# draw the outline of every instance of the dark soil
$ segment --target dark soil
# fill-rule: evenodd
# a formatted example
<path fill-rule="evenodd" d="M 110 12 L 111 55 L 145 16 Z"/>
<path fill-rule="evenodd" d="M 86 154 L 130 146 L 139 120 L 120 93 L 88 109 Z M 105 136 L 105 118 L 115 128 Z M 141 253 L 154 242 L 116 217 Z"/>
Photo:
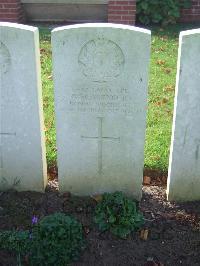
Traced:
<path fill-rule="evenodd" d="M 36 215 L 41 218 L 55 212 L 62 212 L 73 215 L 83 224 L 86 238 L 88 243 L 87 248 L 78 262 L 71 265 L 113 266 L 122 265 L 143 265 L 150 266 L 177 265 L 200 266 L 200 202 L 196 202 L 180 204 L 166 202 L 165 187 L 162 185 L 166 182 L 166 178 L 153 175 L 151 185 L 143 187 L 143 197 L 140 203 L 140 209 L 143 213 L 145 218 L 145 224 L 141 231 L 134 233 L 126 240 L 118 239 L 107 232 L 101 234 L 94 225 L 92 220 L 94 208 L 97 202 L 92 198 L 74 197 L 68 193 L 59 194 L 57 187 L 57 181 L 54 179 L 50 181 L 46 193 L 26 192 L 20 192 L 12 191 L 0 193 L 0 230 L 17 229 L 22 229 L 29 228 L 32 216 Z M 2 250 L 0 253 L 0 265 L 4 266 L 7 265 L 11 266 L 16 264 L 16 260 L 14 254 Z M 144 229 L 146 234 L 147 238 L 143 237 Z M 146 174 L 150 173 L 147 170 Z"/>

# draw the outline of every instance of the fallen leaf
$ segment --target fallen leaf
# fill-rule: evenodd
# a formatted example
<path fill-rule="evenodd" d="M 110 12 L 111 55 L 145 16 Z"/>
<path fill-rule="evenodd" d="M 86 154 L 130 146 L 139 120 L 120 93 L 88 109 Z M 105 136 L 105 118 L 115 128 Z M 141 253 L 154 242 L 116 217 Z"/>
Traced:
<path fill-rule="evenodd" d="M 164 60 L 157 60 L 156 63 L 158 65 L 165 65 L 166 61 Z"/>
<path fill-rule="evenodd" d="M 102 195 L 100 194 L 95 194 L 97 195 L 93 195 L 92 198 L 97 202 L 103 201 L 102 200 Z"/>
<path fill-rule="evenodd" d="M 165 93 L 166 92 L 174 91 L 174 86 L 172 85 L 167 85 L 164 89 Z"/>
<path fill-rule="evenodd" d="M 147 176 L 144 176 L 143 179 L 143 184 L 146 185 L 150 185 L 151 181 L 151 177 Z"/>
<path fill-rule="evenodd" d="M 163 69 L 166 74 L 170 74 L 172 70 L 171 68 L 165 68 Z"/>
<path fill-rule="evenodd" d="M 163 104 L 167 103 L 169 100 L 168 98 L 163 98 L 162 101 Z"/>
<path fill-rule="evenodd" d="M 162 105 L 167 103 L 169 100 L 168 98 L 163 98 L 162 100 L 155 103 L 155 105 L 159 106 L 163 106 Z"/>
<path fill-rule="evenodd" d="M 152 159 L 156 161 L 156 160 L 160 160 L 160 156 L 153 156 Z"/>
<path fill-rule="evenodd" d="M 159 101 L 155 103 L 155 105 L 160 106 L 163 104 L 161 103 L 163 102 Z"/>
<path fill-rule="evenodd" d="M 165 48 L 161 47 L 158 49 L 163 52 L 164 50 L 165 52 Z"/>
<path fill-rule="evenodd" d="M 49 136 L 45 136 L 45 141 L 46 143 L 50 143 L 50 141 L 48 137 Z"/>
<path fill-rule="evenodd" d="M 45 52 L 46 51 L 43 47 L 42 49 L 41 47 L 40 52 Z"/>
<path fill-rule="evenodd" d="M 143 229 L 142 231 L 141 229 L 140 236 L 141 239 L 146 241 L 148 238 L 149 230 L 147 229 Z"/>

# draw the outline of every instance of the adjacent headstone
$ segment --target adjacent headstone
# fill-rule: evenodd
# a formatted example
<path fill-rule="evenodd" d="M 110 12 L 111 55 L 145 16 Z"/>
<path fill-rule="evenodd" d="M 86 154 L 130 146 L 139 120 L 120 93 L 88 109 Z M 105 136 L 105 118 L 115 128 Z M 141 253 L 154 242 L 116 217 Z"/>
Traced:
<path fill-rule="evenodd" d="M 141 195 L 143 172 L 143 161 L 147 99 L 148 67 L 150 51 L 150 31 L 130 26 L 99 23 L 101 24 L 86 24 L 62 27 L 54 29 L 52 33 L 53 62 L 54 70 L 56 114 L 59 182 L 61 191 L 69 191 L 78 195 L 87 195 L 105 192 L 122 191 L 139 199 Z"/>
<path fill-rule="evenodd" d="M 200 29 L 196 30 L 192 30 L 181 32 L 179 43 L 179 52 L 177 76 L 177 80 L 175 102 L 175 111 L 174 115 L 172 139 L 169 166 L 168 186 L 167 191 L 169 201 L 170 200 L 183 201 L 200 200 Z"/>
<path fill-rule="evenodd" d="M 40 68 L 39 41 L 37 28 L 18 24 L 1 22 L 0 25 L 0 120 L 0 190 L 11 189 L 24 190 L 43 191 L 47 181 L 43 122 L 41 85 L 40 74 Z"/>

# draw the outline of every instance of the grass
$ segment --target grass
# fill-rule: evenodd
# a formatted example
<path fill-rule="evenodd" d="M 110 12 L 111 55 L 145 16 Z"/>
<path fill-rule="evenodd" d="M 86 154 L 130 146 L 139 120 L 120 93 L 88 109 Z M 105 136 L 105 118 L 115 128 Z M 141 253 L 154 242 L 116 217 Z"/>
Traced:
<path fill-rule="evenodd" d="M 152 45 L 151 54 L 150 71 L 149 84 L 148 107 L 145 152 L 145 168 L 158 169 L 166 173 L 168 166 L 168 161 L 170 148 L 172 124 L 174 103 L 174 97 L 177 65 L 178 47 L 178 40 L 180 31 L 199 27 L 196 25 L 191 25 L 182 24 L 169 26 L 165 29 L 157 27 L 151 28 L 152 32 Z"/>
<path fill-rule="evenodd" d="M 47 160 L 48 166 L 52 166 L 52 165 L 56 164 L 57 157 L 56 146 L 56 137 L 55 120 L 54 97 L 53 88 L 52 65 L 52 59 L 50 39 L 50 31 L 45 29 L 41 29 L 40 32 L 40 41 L 41 63 L 42 77 L 43 99 L 44 116 L 45 124 L 45 129 Z"/>
<path fill-rule="evenodd" d="M 152 27 L 152 45 L 149 82 L 148 108 L 147 123 L 145 150 L 145 168 L 156 169 L 166 172 L 168 167 L 168 162 L 171 134 L 174 96 L 178 46 L 178 38 L 180 30 L 184 30 L 198 27 L 198 25 L 193 25 L 177 25 L 169 26 L 165 29 L 157 27 Z M 45 127 L 47 154 L 47 161 L 49 166 L 56 164 L 56 141 L 55 122 L 53 89 L 52 70 L 51 48 L 50 41 L 50 31 L 41 27 L 40 32 L 41 58 L 42 68 L 43 99 L 44 107 Z"/>
<path fill-rule="evenodd" d="M 145 167 L 153 169 L 159 169 L 165 171 L 167 170 L 171 131 L 173 111 L 173 105 L 175 85 L 176 68 L 178 44 L 178 36 L 177 32 L 166 32 L 166 30 L 160 29 L 153 30 L 152 39 L 152 46 L 150 66 L 149 92 L 148 101 L 148 105 L 147 128 L 146 132 L 145 155 Z"/>

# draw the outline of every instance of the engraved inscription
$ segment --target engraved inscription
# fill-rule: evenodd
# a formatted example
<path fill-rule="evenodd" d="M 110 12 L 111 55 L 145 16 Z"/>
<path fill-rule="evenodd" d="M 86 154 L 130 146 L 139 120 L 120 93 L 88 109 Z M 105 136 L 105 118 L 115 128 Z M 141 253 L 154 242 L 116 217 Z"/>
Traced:
<path fill-rule="evenodd" d="M 0 41 L 0 73 L 4 73 L 8 72 L 11 62 L 11 57 L 9 51 L 5 45 Z"/>
<path fill-rule="evenodd" d="M 115 113 L 126 115 L 132 115 L 139 112 L 144 111 L 144 108 L 133 103 L 133 99 L 128 89 L 124 88 L 116 87 L 109 87 L 104 84 L 96 84 L 96 86 L 89 87 L 85 87 L 73 89 L 69 100 L 68 101 L 68 108 L 67 108 L 69 112 L 94 113 L 101 115 Z"/>
<path fill-rule="evenodd" d="M 123 53 L 121 49 L 117 44 L 110 40 L 103 38 L 99 38 L 94 40 L 91 40 L 84 45 L 81 50 L 78 59 L 79 65 L 81 66 L 83 74 L 94 82 L 105 82 L 118 76 L 119 76 L 123 68 L 125 62 L 125 58 Z"/>

